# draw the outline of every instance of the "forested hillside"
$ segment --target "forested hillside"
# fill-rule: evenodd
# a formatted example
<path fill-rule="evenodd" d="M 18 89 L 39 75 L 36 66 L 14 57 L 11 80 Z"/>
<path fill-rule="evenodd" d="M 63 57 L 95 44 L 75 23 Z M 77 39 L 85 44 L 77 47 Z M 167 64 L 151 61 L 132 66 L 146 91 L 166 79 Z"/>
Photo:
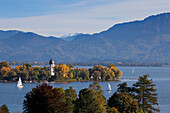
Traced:
<path fill-rule="evenodd" d="M 125 23 L 117 24 L 105 31 L 91 35 L 87 34 L 82 34 L 75 36 L 73 40 L 69 41 L 64 40 L 59 38 L 51 37 L 46 37 L 38 35 L 34 33 L 28 32 L 27 33 L 19 31 L 0 31 L 0 61 L 4 60 L 13 61 L 48 61 L 51 57 L 56 61 L 61 62 L 65 61 L 66 62 L 120 62 L 118 61 L 125 62 L 170 62 L 170 18 L 170 13 L 160 14 L 155 16 L 151 16 L 141 21 L 137 21 Z"/>

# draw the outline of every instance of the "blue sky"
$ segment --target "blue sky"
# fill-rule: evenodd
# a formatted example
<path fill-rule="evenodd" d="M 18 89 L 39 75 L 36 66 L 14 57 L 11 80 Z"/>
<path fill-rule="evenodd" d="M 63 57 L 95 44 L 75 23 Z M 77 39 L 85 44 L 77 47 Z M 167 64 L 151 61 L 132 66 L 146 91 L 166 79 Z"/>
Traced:
<path fill-rule="evenodd" d="M 5 30 L 19 30 L 29 32 L 34 32 L 42 35 L 49 36 L 59 36 L 72 34 L 77 33 L 91 33 L 89 34 L 100 32 L 107 29 L 115 24 L 125 22 L 137 20 L 141 20 L 148 16 L 157 14 L 165 12 L 170 12 L 170 0 L 0 0 L 0 29 Z"/>

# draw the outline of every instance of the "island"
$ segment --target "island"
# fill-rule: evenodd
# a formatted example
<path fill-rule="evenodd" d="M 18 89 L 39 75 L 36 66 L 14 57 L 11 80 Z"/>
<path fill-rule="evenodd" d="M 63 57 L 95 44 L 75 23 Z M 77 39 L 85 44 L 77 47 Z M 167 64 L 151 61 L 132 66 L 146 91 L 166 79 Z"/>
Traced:
<path fill-rule="evenodd" d="M 25 64 L 16 66 L 12 68 L 9 64 L 8 62 L 0 62 L 0 78 L 1 82 L 14 82 L 18 81 L 18 78 L 21 77 L 22 81 L 25 82 L 67 82 L 82 81 L 80 82 L 89 81 L 117 81 L 122 76 L 123 72 L 118 69 L 119 68 L 115 66 L 117 65 L 111 64 L 107 66 L 108 67 L 101 65 L 96 65 L 92 68 L 74 68 L 74 65 L 70 63 L 71 64 L 61 64 L 63 63 L 57 64 L 55 65 L 53 60 L 51 59 L 49 62 L 49 66 L 43 66 L 45 67 L 37 66 L 32 66 L 29 64 Z"/>

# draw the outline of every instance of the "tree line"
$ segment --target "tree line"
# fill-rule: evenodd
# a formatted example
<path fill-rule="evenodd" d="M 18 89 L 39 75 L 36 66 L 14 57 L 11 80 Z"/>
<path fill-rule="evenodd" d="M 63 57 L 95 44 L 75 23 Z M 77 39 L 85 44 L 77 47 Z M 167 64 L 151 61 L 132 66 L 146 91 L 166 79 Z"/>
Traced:
<path fill-rule="evenodd" d="M 92 68 L 88 69 L 84 68 L 82 69 L 78 68 L 74 68 L 74 65 L 70 64 L 69 65 L 63 64 L 59 64 L 55 65 L 54 69 L 55 75 L 53 76 L 51 76 L 49 69 L 49 67 L 46 67 L 32 66 L 29 64 L 19 65 L 14 68 L 10 68 L 12 67 L 6 62 L 1 62 L 0 65 L 0 80 L 14 81 L 18 80 L 19 75 L 21 77 L 23 81 L 37 81 L 35 82 L 44 81 L 51 81 L 64 80 L 62 81 L 69 80 L 76 80 L 78 81 L 83 80 L 87 81 L 92 80 L 98 81 L 117 80 L 121 77 L 123 73 L 113 64 L 111 64 L 106 67 L 105 67 L 101 65 L 96 65 Z"/>
<path fill-rule="evenodd" d="M 118 88 L 116 92 L 107 100 L 106 99 L 100 85 L 99 86 L 98 82 L 93 82 L 93 84 L 90 84 L 88 88 L 85 88 L 79 91 L 79 95 L 77 96 L 76 90 L 71 87 L 70 88 L 65 90 L 62 88 L 54 88 L 51 86 L 46 84 L 38 85 L 29 92 L 26 94 L 23 106 L 24 113 L 149 113 L 160 112 L 158 106 L 156 89 L 154 88 L 155 84 L 153 84 L 152 79 L 148 79 L 149 75 L 144 75 L 139 77 L 138 82 L 134 83 L 132 87 L 128 87 L 126 83 L 122 83 L 118 85 Z"/>

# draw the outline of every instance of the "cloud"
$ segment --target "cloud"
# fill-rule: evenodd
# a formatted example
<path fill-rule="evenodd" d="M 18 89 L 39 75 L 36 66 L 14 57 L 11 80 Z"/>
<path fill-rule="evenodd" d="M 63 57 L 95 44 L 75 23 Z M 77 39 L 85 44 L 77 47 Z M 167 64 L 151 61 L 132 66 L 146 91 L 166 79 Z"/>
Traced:
<path fill-rule="evenodd" d="M 170 1 L 168 0 L 123 0 L 120 2 L 114 2 L 118 0 L 100 0 L 97 4 L 97 0 L 82 0 L 82 1 L 64 5 L 63 8 L 63 12 L 58 13 L 54 11 L 56 13 L 47 15 L 31 17 L 17 18 L 12 18 L 0 19 L 0 28 L 3 29 L 13 29 L 33 32 L 44 35 L 48 36 L 50 35 L 57 36 L 61 36 L 67 34 L 79 32 L 77 33 L 94 33 L 102 31 L 107 29 L 113 25 L 117 23 L 122 22 L 132 21 L 138 19 L 143 19 L 148 16 L 154 14 L 156 14 L 170 11 Z"/>

